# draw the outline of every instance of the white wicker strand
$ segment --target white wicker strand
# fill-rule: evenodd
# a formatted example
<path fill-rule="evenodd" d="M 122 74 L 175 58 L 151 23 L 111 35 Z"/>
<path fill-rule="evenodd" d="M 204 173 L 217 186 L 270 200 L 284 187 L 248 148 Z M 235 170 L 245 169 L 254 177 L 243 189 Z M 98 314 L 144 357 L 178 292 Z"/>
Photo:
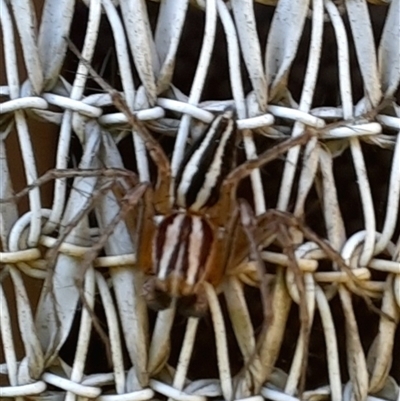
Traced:
<path fill-rule="evenodd" d="M 262 394 L 267 400 L 280 401 L 300 401 L 300 399 L 296 397 L 286 394 L 286 393 L 276 389 L 265 387 L 264 386 L 262 390 Z"/>
<path fill-rule="evenodd" d="M 214 328 L 218 363 L 219 375 L 221 383 L 222 394 L 226 400 L 231 400 L 233 397 L 233 392 L 232 379 L 230 369 L 229 358 L 226 333 L 224 321 L 222 313 L 218 299 L 214 289 L 208 282 L 204 282 L 204 287 L 209 305 Z"/>
<path fill-rule="evenodd" d="M 369 392 L 373 394 L 378 393 L 386 384 L 390 372 L 392 356 L 391 356 L 394 344 L 396 328 L 400 318 L 398 308 L 396 304 L 393 292 L 393 275 L 388 275 L 386 281 L 386 290 L 383 296 L 381 309 L 386 315 L 390 316 L 394 320 L 390 320 L 385 317 L 381 316 L 379 324 L 379 331 L 368 353 L 368 360 L 367 360 L 371 374 L 369 388 Z"/>
<path fill-rule="evenodd" d="M 143 386 L 147 386 L 148 376 L 146 369 L 147 365 L 147 347 L 142 346 L 148 342 L 148 329 L 147 324 L 148 318 L 144 300 L 141 296 L 143 280 L 142 273 L 135 268 L 136 258 L 136 249 L 132 239 L 136 233 L 129 233 L 128 228 L 124 220 L 120 220 L 107 240 L 104 249 L 107 255 L 134 255 L 133 263 L 122 265 L 117 265 L 110 271 L 120 319 L 127 349 L 139 383 Z M 98 200 L 95 211 L 99 227 L 103 230 L 109 226 L 120 209 L 118 202 L 111 190 Z M 107 132 L 102 131 L 103 145 L 99 157 L 103 166 L 114 168 L 123 168 L 123 161 L 114 141 Z"/>
<path fill-rule="evenodd" d="M 265 53 L 265 66 L 267 81 L 270 91 L 269 99 L 271 99 L 279 93 L 288 75 L 299 45 L 309 7 L 310 0 L 301 1 L 280 0 L 277 5 L 271 25 L 267 41 L 267 45 Z"/>
<path fill-rule="evenodd" d="M 154 71 L 159 71 L 159 60 L 155 53 L 155 47 L 150 30 L 146 6 L 144 0 L 120 0 L 119 3 L 130 47 L 130 51 L 142 83 L 145 89 L 147 99 L 152 106 L 155 104 L 157 92 Z"/>
<path fill-rule="evenodd" d="M 377 106 L 382 96 L 377 64 L 377 59 L 371 21 L 369 17 L 368 9 L 365 0 L 346 0 L 345 3 L 353 36 L 355 47 L 364 85 L 365 94 L 369 104 L 368 108 Z"/>
<path fill-rule="evenodd" d="M 185 387 L 185 391 L 190 394 L 205 395 L 209 397 L 216 397 L 221 396 L 221 387 L 218 379 L 201 379 L 199 380 L 193 381 Z"/>
<path fill-rule="evenodd" d="M 1 103 L 0 115 L 13 112 L 20 110 L 28 109 L 28 110 L 37 108 L 38 109 L 47 109 L 48 105 L 47 101 L 40 97 L 32 96 L 30 97 L 18 98 Z"/>
<path fill-rule="evenodd" d="M 70 110 L 78 112 L 84 116 L 91 118 L 96 118 L 100 117 L 102 113 L 102 109 L 88 105 L 79 100 L 76 100 L 50 93 L 44 93 L 43 98 L 50 104 L 55 105 L 61 107 L 66 110 Z"/>
<path fill-rule="evenodd" d="M 234 332 L 245 364 L 249 364 L 246 374 L 239 372 L 239 376 L 237 377 L 235 397 L 243 396 L 239 391 L 243 388 L 247 389 L 251 387 L 255 389 L 261 388 L 265 374 L 264 373 L 265 368 L 261 365 L 258 353 L 256 349 L 255 335 L 250 316 L 243 289 L 243 285 L 236 277 L 232 277 L 225 283 L 224 290 L 228 311 Z M 245 383 L 248 378 L 249 383 Z"/>
<path fill-rule="evenodd" d="M 150 382 L 151 387 L 156 391 L 177 401 L 207 401 L 207 397 L 196 395 L 191 395 L 181 391 L 177 390 L 170 386 L 164 383 L 157 380 L 152 379 Z"/>
<path fill-rule="evenodd" d="M 125 37 L 124 28 L 117 12 L 111 1 L 112 0 L 103 0 L 103 6 L 107 14 L 107 16 L 113 31 L 119 68 L 121 72 L 121 78 L 122 86 L 126 101 L 131 110 L 135 110 L 136 93 L 133 80 L 128 52 L 128 48 Z M 139 176 L 142 181 L 150 181 L 149 167 L 144 144 L 142 139 L 133 130 L 132 133 L 134 142 L 135 154 L 137 162 Z"/>
<path fill-rule="evenodd" d="M 148 401 L 154 400 L 154 391 L 150 389 L 143 389 L 145 390 L 140 390 L 132 392 L 128 392 L 123 394 L 113 395 L 101 395 L 95 399 L 98 401 L 145 401 L 150 400 Z"/>
<path fill-rule="evenodd" d="M 18 71 L 14 68 L 17 64 L 16 49 L 12 24 L 12 19 L 6 4 L 1 0 L 0 6 L 2 11 L 0 15 L 1 24 L 4 37 L 4 45 L 6 72 L 7 79 L 9 86 L 9 91 L 11 99 L 19 98 L 19 86 Z M 22 155 L 27 184 L 32 184 L 37 178 L 36 163 L 33 149 L 24 113 L 22 110 L 15 112 L 15 119 L 20 146 L 22 151 Z M 30 208 L 32 211 L 32 219 L 28 242 L 30 246 L 36 246 L 40 233 L 40 223 L 41 219 L 40 215 L 41 203 L 39 189 L 35 188 L 29 195 Z"/>
<path fill-rule="evenodd" d="M 373 254 L 373 249 L 375 242 L 375 216 L 369 183 L 364 160 L 359 140 L 354 137 L 350 138 L 350 147 L 353 159 L 357 177 L 363 209 L 365 226 L 368 234 L 360 259 L 361 265 L 367 265 Z M 343 24 L 341 23 L 333 4 L 330 4 L 328 10 L 335 29 L 335 34 L 338 35 L 339 61 L 340 87 L 341 97 L 343 105 L 343 115 L 346 120 L 353 118 L 353 104 L 352 95 L 350 90 L 351 84 L 348 57 L 348 49 L 347 40 L 339 40 L 345 38 L 344 33 Z M 347 6 L 352 2 L 346 2 Z M 355 3 L 360 3 L 358 0 Z"/>
<path fill-rule="evenodd" d="M 388 13 L 382 35 L 378 51 L 378 60 L 380 76 L 380 80 L 385 97 L 392 97 L 400 83 L 400 53 L 399 49 L 400 45 L 400 26 L 399 22 L 400 8 L 400 0 L 393 0 L 390 5 Z"/>
<path fill-rule="evenodd" d="M 299 121 L 308 126 L 312 127 L 316 129 L 323 129 L 326 125 L 324 120 L 320 118 L 314 116 L 306 112 L 296 109 L 292 109 L 288 107 L 284 107 L 279 105 L 268 105 L 267 110 L 275 116 L 295 121 Z"/>
<path fill-rule="evenodd" d="M 362 230 L 364 231 L 359 231 L 354 234 L 348 238 L 341 251 L 341 254 L 344 260 L 348 263 L 351 268 L 353 268 L 358 265 L 354 262 L 357 262 L 356 258 L 353 256 L 358 254 L 357 249 L 362 245 L 365 240 L 366 234 L 367 236 L 366 230 Z M 391 255 L 395 256 L 395 245 L 391 242 L 386 243 L 386 248 L 390 253 Z M 378 242 L 382 235 L 381 233 L 376 233 L 376 238 Z M 400 262 L 394 261 L 394 266 L 400 266 Z M 373 262 L 372 265 L 376 264 L 376 260 L 372 259 Z M 397 269 L 396 267 L 394 272 L 397 273 Z M 386 270 L 389 271 L 389 269 Z"/>
<path fill-rule="evenodd" d="M 7 299 L 3 289 L 3 285 L 0 285 L 0 302 L 1 306 L 0 321 L 0 330 L 3 349 L 5 361 L 7 368 L 7 372 L 9 381 L 12 386 L 16 386 L 19 384 L 18 379 L 18 369 L 16 352 L 15 351 L 13 331 L 11 325 L 11 319 Z"/>
<path fill-rule="evenodd" d="M 339 75 L 340 79 L 339 81 L 343 112 L 344 119 L 347 119 L 351 118 L 353 113 L 353 102 L 351 89 L 350 68 L 348 41 L 343 21 L 337 8 L 333 2 L 329 0 L 326 0 L 325 5 L 333 26 L 338 46 L 338 55 Z"/>
<path fill-rule="evenodd" d="M 380 86 L 378 80 L 378 73 L 376 63 L 376 57 L 372 32 L 372 28 L 368 17 L 368 12 L 365 3 L 360 1 L 348 1 L 346 4 L 349 14 L 349 18 L 355 43 L 358 58 L 361 62 L 360 66 L 364 81 L 367 99 L 370 107 L 376 106 L 381 97 Z M 367 234 L 365 238 L 364 246 L 360 258 L 360 265 L 366 265 L 371 258 L 374 252 L 375 240 L 375 214 L 369 181 L 367 176 L 365 163 L 359 141 L 355 138 L 350 138 L 350 147 L 354 162 L 363 209 L 365 226 Z M 347 112 L 347 108 L 344 107 L 344 119 L 350 118 L 353 116 Z M 345 98 L 341 97 L 344 103 Z"/>
<path fill-rule="evenodd" d="M 263 71 L 263 67 L 261 55 L 261 49 L 257 34 L 253 2 L 252 0 L 231 0 L 231 4 L 236 25 L 241 29 L 237 29 L 237 33 L 241 47 L 242 54 L 252 85 L 260 111 L 264 112 L 267 105 L 268 97 L 268 89 L 266 79 Z M 240 71 L 240 67 L 236 70 Z M 232 68 L 231 63 L 229 68 Z"/>
<path fill-rule="evenodd" d="M 106 316 L 107 323 L 110 340 L 111 354 L 113 365 L 113 372 L 114 374 L 113 379 L 115 382 L 115 389 L 118 394 L 124 394 L 125 390 L 125 374 L 124 369 L 123 356 L 119 326 L 117 311 L 114 305 L 110 290 L 103 276 L 98 272 L 96 272 L 95 279 L 104 308 Z"/>
<path fill-rule="evenodd" d="M 376 135 L 381 133 L 382 129 L 381 124 L 374 122 L 370 123 L 353 125 L 349 125 L 345 127 L 339 127 L 330 129 L 326 131 L 326 135 L 323 137 L 330 138 L 349 138 L 349 139 L 371 135 Z"/>
<path fill-rule="evenodd" d="M 320 155 L 320 161 L 322 180 L 323 201 L 324 209 L 324 219 L 327 226 L 327 236 L 334 249 L 339 251 L 346 238 L 345 228 L 339 204 L 334 175 L 333 170 L 333 159 L 332 154 L 321 147 L 319 157 Z"/>
<path fill-rule="evenodd" d="M 42 379 L 47 383 L 64 390 L 70 394 L 74 394 L 81 397 L 93 398 L 98 397 L 101 393 L 101 388 L 92 386 L 86 386 L 55 374 L 48 372 L 42 374 Z"/>
<path fill-rule="evenodd" d="M 247 362 L 254 355 L 256 343 L 255 343 L 254 330 L 252 326 L 248 309 L 244 295 L 243 286 L 236 277 L 231 277 L 225 284 L 224 289 L 224 293 L 228 310 L 237 341 L 245 361 Z"/>
<path fill-rule="evenodd" d="M 189 367 L 191 357 L 194 346 L 196 336 L 199 322 L 199 318 L 188 318 L 184 338 L 175 374 L 173 381 L 173 386 L 175 389 L 182 390 L 184 386 L 188 369 Z M 168 401 L 173 401 L 171 397 Z"/>
<path fill-rule="evenodd" d="M 18 111 L 14 113 L 16 125 L 24 165 L 27 183 L 29 185 L 37 180 L 37 176 L 35 156 L 32 142 L 31 142 L 29 130 L 25 116 L 23 111 Z M 36 246 L 41 232 L 41 201 L 39 188 L 34 188 L 29 194 L 30 209 L 32 212 L 32 218 L 29 233 L 28 246 Z"/>
<path fill-rule="evenodd" d="M 14 386 L 1 386 L 1 393 L 2 397 L 6 398 L 11 398 L 16 401 L 23 401 L 25 397 L 39 396 L 46 391 L 46 383 L 42 381 L 38 381 L 29 384 Z"/>
<path fill-rule="evenodd" d="M 217 17 L 215 0 L 207 0 L 206 18 L 203 42 L 196 71 L 188 100 L 188 104 L 197 105 L 200 100 L 201 93 L 203 88 L 214 45 L 216 29 L 216 21 Z M 172 156 L 171 165 L 172 176 L 174 177 L 176 174 L 183 157 L 189 132 L 190 116 L 184 115 L 181 120 L 174 147 L 174 151 Z"/>
<path fill-rule="evenodd" d="M 392 165 L 388 188 L 388 197 L 385 220 L 381 235 L 375 246 L 374 254 L 380 254 L 393 236 L 396 226 L 396 222 L 399 221 L 400 205 L 400 131 L 399 131 L 396 142 L 395 148 L 393 154 Z"/>
<path fill-rule="evenodd" d="M 34 94 L 40 94 L 43 87 L 43 75 L 41 62 L 40 62 L 38 49 L 36 41 L 36 35 L 37 21 L 32 0 L 13 0 L 11 3 L 14 15 L 18 16 L 15 21 L 21 41 L 23 55 L 30 83 Z"/>
<path fill-rule="evenodd" d="M 38 248 L 32 248 L 26 250 L 11 252 L 0 252 L 0 259 L 2 264 L 9 264 L 26 261 L 31 261 L 39 258 L 41 254 Z"/>
<path fill-rule="evenodd" d="M 15 202 L 11 202 L 4 204 L 0 204 L 0 240 L 3 245 L 3 250 L 8 251 L 8 236 L 13 225 L 18 219 L 18 211 Z M 5 140 L 7 136 L 7 131 L 5 136 L 3 137 L 0 133 L 0 198 L 11 198 L 13 193 L 12 184 L 8 162 Z M 0 251 L 0 259 L 3 263 L 7 263 L 6 257 L 7 253 L 5 251 L 3 255 Z"/>
<path fill-rule="evenodd" d="M 252 189 L 254 197 L 255 209 L 255 214 L 260 215 L 266 211 L 266 203 L 264 193 L 263 184 L 261 178 L 260 170 L 258 168 L 252 172 L 250 176 L 252 185 Z M 257 152 L 252 132 L 249 130 L 245 130 L 243 133 L 243 140 L 246 152 L 246 156 L 248 160 L 255 159 L 257 158 Z"/>
<path fill-rule="evenodd" d="M 217 0 L 217 8 L 218 14 L 221 20 L 227 42 L 228 58 L 230 68 L 229 69 L 230 82 L 237 115 L 239 120 L 243 119 L 247 117 L 246 107 L 244 91 L 242 83 L 242 76 L 240 68 L 240 52 L 238 38 L 233 19 L 224 1 L 222 0 Z"/>
<path fill-rule="evenodd" d="M 276 282 L 273 295 L 272 308 L 273 318 L 265 334 L 264 338 L 260 338 L 260 358 L 264 375 L 263 382 L 269 380 L 280 351 L 286 326 L 288 322 L 288 317 L 292 301 L 285 284 L 285 270 L 281 267 L 277 267 Z"/>
<path fill-rule="evenodd" d="M 44 3 L 38 37 L 38 48 L 40 60 L 43 71 L 44 87 L 43 89 L 48 90 L 53 87 L 54 84 L 58 79 L 64 60 L 67 48 L 67 44 L 65 40 L 69 33 L 74 11 L 74 0 L 60 0 L 56 2 L 50 0 L 46 0 Z"/>
<path fill-rule="evenodd" d="M 20 86 L 19 82 L 18 71 L 16 70 L 17 60 L 15 51 L 16 45 L 11 15 L 7 4 L 5 0 L 1 0 L 0 5 L 2 11 L 0 14 L 0 18 L 3 37 L 4 60 L 5 64 L 4 64 L 8 86 L 7 87 L 7 93 L 11 99 L 15 99 L 19 97 L 19 92 Z"/>
<path fill-rule="evenodd" d="M 265 261 L 283 266 L 287 266 L 290 262 L 290 261 L 287 255 L 282 253 L 278 253 L 266 251 L 262 251 L 261 254 L 262 259 Z M 316 271 L 318 267 L 318 263 L 315 259 L 317 258 L 312 254 L 312 259 L 307 258 L 302 258 L 297 260 L 298 267 L 303 271 L 312 272 Z"/>
<path fill-rule="evenodd" d="M 9 234 L 8 241 L 8 247 L 11 252 L 16 252 L 20 251 L 20 247 L 24 247 L 25 244 L 22 243 L 21 239 L 24 239 L 23 234 L 26 229 L 30 226 L 32 211 L 27 212 L 18 219 L 12 227 Z M 41 212 L 43 219 L 49 216 L 52 210 L 46 209 L 42 209 Z"/>
<path fill-rule="evenodd" d="M 321 164 L 326 165 L 329 169 L 322 169 L 324 189 L 325 213 L 325 220 L 330 223 L 328 226 L 328 237 L 334 246 L 334 249 L 339 250 L 346 238 L 344 223 L 342 217 L 340 208 L 338 203 L 336 187 L 332 171 L 333 165 L 332 154 L 321 150 Z M 338 46 L 338 54 L 340 81 L 340 89 L 342 96 L 346 100 L 343 105 L 343 111 L 345 108 L 350 116 L 352 112 L 352 96 L 349 69 L 349 56 L 348 43 L 344 24 L 339 11 L 334 3 L 329 0 L 325 0 L 325 6 L 332 23 L 337 40 Z"/>
<path fill-rule="evenodd" d="M 157 100 L 157 104 L 163 108 L 169 110 L 178 112 L 184 114 L 188 114 L 192 117 L 202 121 L 208 124 L 212 121 L 214 115 L 210 112 L 206 110 L 200 108 L 195 105 L 188 104 L 178 100 L 159 97 Z"/>
<path fill-rule="evenodd" d="M 350 146 L 357 176 L 358 185 L 360 190 L 361 199 L 363 207 L 364 220 L 367 234 L 365 240 L 362 252 L 360 256 L 360 262 L 361 266 L 366 266 L 373 255 L 374 251 L 376 226 L 375 215 L 371 191 L 367 174 L 365 162 L 359 140 L 353 137 L 350 141 Z"/>
<path fill-rule="evenodd" d="M 339 294 L 345 318 L 346 342 L 346 350 L 348 371 L 352 385 L 351 394 L 350 392 L 351 399 L 360 400 L 366 399 L 368 392 L 369 381 L 366 360 L 361 343 L 360 337 L 351 297 L 350 291 L 342 285 L 343 286 L 339 286 Z"/>
<path fill-rule="evenodd" d="M 89 16 L 86 34 L 82 50 L 82 58 L 90 63 L 93 56 L 98 33 L 101 15 L 101 5 L 100 1 L 93 1 L 89 11 Z M 72 124 L 72 112 L 66 110 L 63 115 L 62 122 L 60 127 L 59 140 L 56 153 L 56 168 L 61 169 L 66 168 L 68 163 Z M 66 191 L 66 179 L 57 179 L 55 183 L 52 213 L 45 227 L 45 232 L 52 232 L 59 222 L 61 218 L 65 203 Z M 88 71 L 86 65 L 80 61 L 78 67 L 72 87 L 70 95 L 70 99 L 77 100 L 81 99 L 88 76 Z"/>
<path fill-rule="evenodd" d="M 92 318 L 91 313 L 95 313 L 93 311 L 95 299 L 95 274 L 94 270 L 91 266 L 87 271 L 85 275 L 83 287 L 83 295 L 85 299 L 85 304 L 83 305 L 79 328 L 77 344 L 75 350 L 75 355 L 70 376 L 70 380 L 77 383 L 81 382 L 84 376 L 84 372 L 88 350 L 92 326 Z M 65 398 L 65 401 L 75 401 L 75 395 L 72 391 L 68 391 Z M 89 313 L 88 307 L 91 311 Z"/>
<path fill-rule="evenodd" d="M 380 114 L 376 116 L 377 121 L 383 126 L 386 128 L 390 128 L 394 130 L 399 131 L 400 129 L 400 119 L 395 117 L 390 116 L 381 114 Z"/>
<path fill-rule="evenodd" d="M 158 93 L 161 93 L 168 88 L 171 82 L 175 64 L 176 54 L 180 40 L 187 10 L 189 4 L 189 0 L 166 0 L 161 3 L 159 13 L 158 21 L 155 34 L 155 42 L 158 56 L 161 64 L 162 64 L 157 79 L 157 89 Z"/>
<path fill-rule="evenodd" d="M 310 53 L 307 65 L 305 78 L 299 106 L 299 109 L 304 112 L 309 112 L 311 105 L 317 77 L 322 45 L 323 23 L 323 3 L 319 0 L 313 0 L 312 27 L 310 49 Z M 300 147 L 297 146 L 290 149 L 287 155 L 284 168 L 277 206 L 279 210 L 287 210 L 290 194 L 292 190 L 293 182 L 299 155 Z M 304 130 L 304 124 L 296 122 L 292 132 L 293 137 L 300 135 Z M 297 20 L 294 24 L 298 24 Z"/>
<path fill-rule="evenodd" d="M 316 303 L 320 314 L 324 332 L 326 348 L 329 377 L 331 397 L 331 401 L 341 401 L 342 397 L 342 386 L 339 361 L 338 346 L 336 332 L 334 325 L 333 318 L 328 301 L 321 287 L 317 285 L 315 289 Z"/>
<path fill-rule="evenodd" d="M 18 384 L 27 384 L 34 379 L 38 379 L 43 371 L 44 363 L 43 353 L 36 328 L 35 329 L 34 321 L 28 295 L 22 278 L 20 272 L 14 267 L 10 267 L 10 274 L 15 290 L 15 295 L 17 310 L 18 328 L 24 344 L 25 356 L 19 365 L 18 372 Z"/>
<path fill-rule="evenodd" d="M 158 313 L 156 322 L 150 344 L 148 354 L 149 352 L 149 360 L 147 369 L 150 375 L 157 373 L 163 368 L 168 358 L 170 349 L 170 340 L 169 336 L 175 315 L 175 305 L 171 305 L 171 307 Z"/>
<path fill-rule="evenodd" d="M 66 255 L 60 254 L 57 259 L 53 274 L 51 286 L 54 299 L 44 286 L 38 305 L 36 320 L 36 325 L 43 348 L 45 350 L 46 360 L 51 360 L 61 347 L 70 332 L 79 298 L 79 291 L 76 287 L 76 282 L 82 278 L 81 260 Z M 61 227 L 68 227 L 73 222 L 75 226 L 64 241 L 79 245 L 90 246 L 90 233 L 87 218 L 75 223 L 73 219 L 87 207 L 91 200 L 81 194 L 91 194 L 97 182 L 98 177 L 75 177 L 73 187 L 64 213 Z M 79 167 L 83 169 L 95 169 L 99 167 L 96 156 L 100 144 L 97 132 L 92 132 L 93 128 L 89 123 L 87 127 L 89 137 L 86 148 Z"/>
<path fill-rule="evenodd" d="M 295 207 L 293 212 L 295 216 L 300 217 L 304 215 L 304 210 L 307 197 L 311 189 L 314 182 L 318 167 L 319 163 L 319 159 L 320 147 L 317 138 L 313 137 L 307 144 L 304 151 L 303 162 L 303 168 L 302 168 L 299 180 L 299 185 Z"/>
<path fill-rule="evenodd" d="M 285 386 L 285 393 L 291 395 L 295 395 L 298 388 L 301 375 L 302 374 L 304 358 L 306 357 L 305 352 L 305 344 L 307 340 L 305 337 L 306 333 L 301 329 L 297 342 L 295 351 L 289 373 Z M 308 330 L 311 330 L 315 313 L 315 282 L 311 273 L 304 273 L 305 299 L 301 300 L 299 298 L 294 300 L 296 303 L 305 302 L 307 308 Z M 287 281 L 290 281 L 293 273 L 291 270 L 287 270 Z M 300 323 L 305 324 L 305 321 Z"/>

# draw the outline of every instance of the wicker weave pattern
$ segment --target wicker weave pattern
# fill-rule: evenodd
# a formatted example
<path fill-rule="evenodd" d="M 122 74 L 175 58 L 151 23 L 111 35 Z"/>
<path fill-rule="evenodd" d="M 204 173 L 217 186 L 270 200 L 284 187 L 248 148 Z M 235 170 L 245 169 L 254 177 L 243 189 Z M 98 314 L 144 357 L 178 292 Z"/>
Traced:
<path fill-rule="evenodd" d="M 177 365 L 173 368 L 167 364 L 174 310 L 159 311 L 151 337 L 146 307 L 141 295 L 142 274 L 135 268 L 135 241 L 124 218 L 115 225 L 109 236 L 100 235 L 110 225 L 120 207 L 109 186 L 117 179 L 125 183 L 129 177 L 116 144 L 126 134 L 127 119 L 122 113 L 108 112 L 113 104 L 111 93 L 87 93 L 89 70 L 81 61 L 71 83 L 63 77 L 69 36 L 78 26 L 71 25 L 75 10 L 74 0 L 46 0 L 39 27 L 31 0 L 0 0 L 0 11 L 5 59 L 6 83 L 1 88 L 0 131 L 0 234 L 2 249 L 0 256 L 0 303 L 1 345 L 5 356 L 0 372 L 9 381 L 0 389 L 0 397 L 20 399 L 73 400 L 79 397 L 106 400 L 149 400 L 164 396 L 172 400 L 200 401 L 209 399 L 240 400 L 298 400 L 305 339 L 299 334 L 289 370 L 277 369 L 277 360 L 283 337 L 290 327 L 289 308 L 301 300 L 287 255 L 267 249 L 260 254 L 264 261 L 277 266 L 272 322 L 261 338 L 252 325 L 243 285 L 258 286 L 258 275 L 253 261 L 237 267 L 227 278 L 224 292 L 234 334 L 246 367 L 238 373 L 232 373 L 226 323 L 214 288 L 207 288 L 217 351 L 218 378 L 189 381 L 187 375 L 200 320 L 188 318 Z M 92 64 L 102 16 L 110 22 L 124 98 L 136 117 L 157 132 L 176 138 L 170 163 L 175 174 L 182 159 L 193 120 L 209 123 L 214 113 L 233 103 L 237 109 L 239 130 L 252 130 L 243 140 L 248 159 L 257 157 L 257 137 L 276 139 L 302 134 L 308 128 L 320 133 L 307 144 L 303 156 L 297 146 L 288 152 L 281 179 L 276 209 L 293 211 L 295 216 L 304 217 L 306 200 L 313 185 L 318 186 L 323 203 L 322 214 L 329 244 L 338 251 L 367 289 L 383 313 L 375 317 L 379 328 L 370 348 L 363 347 L 352 300 L 353 287 L 348 274 L 334 269 L 320 269 L 329 256 L 301 236 L 295 254 L 306 285 L 306 303 L 309 317 L 320 315 L 326 347 L 327 380 L 320 387 L 303 392 L 303 399 L 362 400 L 399 400 L 399 384 L 391 375 L 399 327 L 400 301 L 400 242 L 399 231 L 400 177 L 400 105 L 394 100 L 400 83 L 400 0 L 370 2 L 389 8 L 379 43 L 375 46 L 370 15 L 365 0 L 259 1 L 276 6 L 265 49 L 259 42 L 252 0 L 211 1 L 164 0 L 160 6 L 154 36 L 151 31 L 145 0 L 85 0 L 89 13 L 81 55 Z M 185 94 L 171 84 L 186 14 L 193 5 L 205 11 L 205 26 L 201 51 L 189 93 Z M 333 27 L 338 49 L 339 85 L 337 106 L 319 107 L 313 103 L 322 50 L 324 25 L 329 22 Z M 229 77 L 233 100 L 200 102 L 206 78 L 213 64 L 212 52 L 216 38 L 217 19 L 221 20 L 228 47 Z M 391 152 L 390 172 L 380 178 L 388 183 L 384 221 L 378 233 L 374 201 L 362 143 Z M 104 308 L 111 354 L 111 373 L 85 375 L 85 363 L 92 358 L 89 347 L 93 308 L 99 301 Z M 33 117 L 57 126 L 58 138 L 54 168 L 39 180 L 28 120 Z M 334 158 L 350 148 L 360 205 L 340 205 L 337 192 L 342 181 L 333 175 Z M 28 186 L 29 212 L 19 216 L 10 169 L 13 161 L 5 144 L 11 135 L 17 136 Z M 294 101 L 288 88 L 288 80 L 307 18 L 312 24 L 309 54 L 299 104 Z M 349 41 L 353 40 L 363 85 L 363 98 L 356 103 L 352 95 Z M 143 141 L 130 129 L 140 181 L 150 180 L 150 171 Z M 347 237 L 342 213 L 344 208 L 362 207 L 363 229 Z M 261 171 L 254 171 L 251 180 L 256 214 L 262 214 L 267 208 Z M 71 367 L 57 357 L 72 329 L 77 334 L 76 353 Z M 30 302 L 24 280 L 27 275 L 41 280 L 43 290 L 35 313 Z M 76 173 L 67 172 L 72 132 L 79 138 L 83 153 Z M 92 253 L 100 236 L 105 254 L 92 260 L 80 290 L 82 264 Z M 51 208 L 43 208 L 39 183 L 55 181 Z M 339 298 L 345 333 L 337 333 L 330 301 Z M 348 379 L 344 381 L 339 364 L 338 338 L 344 338 Z M 16 41 L 20 42 L 28 79 L 23 83 L 17 70 Z M 24 345 L 24 357 L 17 361 L 14 322 Z M 242 82 L 241 56 L 252 86 L 246 97 Z M 10 275 L 15 299 L 5 294 L 2 279 Z M 87 209 L 93 209 L 99 229 L 91 228 Z M 165 111 L 182 113 L 181 120 L 170 118 Z M 72 191 L 67 190 L 66 178 L 74 178 Z M 78 327 L 74 323 L 76 308 L 81 308 Z M 134 68 L 141 82 L 138 87 L 133 80 Z M 89 309 L 80 307 L 82 292 Z M 350 31 L 344 28 L 345 15 L 350 21 Z M 9 313 L 14 302 L 18 313 Z"/>

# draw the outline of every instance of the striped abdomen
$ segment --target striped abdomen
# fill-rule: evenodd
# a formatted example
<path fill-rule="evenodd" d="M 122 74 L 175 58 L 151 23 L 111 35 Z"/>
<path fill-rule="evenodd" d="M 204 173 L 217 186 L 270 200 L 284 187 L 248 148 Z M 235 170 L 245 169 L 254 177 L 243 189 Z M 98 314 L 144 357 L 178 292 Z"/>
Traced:
<path fill-rule="evenodd" d="M 186 156 L 178 172 L 175 182 L 175 199 L 176 205 L 182 208 L 197 211 L 205 207 L 209 207 L 215 204 L 219 197 L 220 188 L 223 180 L 231 170 L 234 157 L 236 136 L 236 127 L 235 114 L 232 109 L 228 109 L 222 114 L 218 115 L 200 138 L 192 146 Z"/>
<path fill-rule="evenodd" d="M 160 224 L 154 239 L 153 248 L 153 260 L 154 274 L 160 284 L 160 288 L 172 297 L 192 296 L 196 291 L 198 284 L 207 279 L 207 264 L 212 253 L 214 245 L 214 237 L 212 228 L 206 219 L 199 216 L 182 213 L 175 213 L 165 218 Z"/>

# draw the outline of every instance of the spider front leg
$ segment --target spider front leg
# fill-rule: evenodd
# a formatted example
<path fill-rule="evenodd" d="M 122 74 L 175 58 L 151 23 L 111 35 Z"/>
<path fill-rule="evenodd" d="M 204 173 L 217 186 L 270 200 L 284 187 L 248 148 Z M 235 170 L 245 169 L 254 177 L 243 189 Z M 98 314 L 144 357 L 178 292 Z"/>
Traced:
<path fill-rule="evenodd" d="M 229 226 L 229 222 L 233 221 L 231 218 L 238 208 L 237 189 L 240 182 L 251 174 L 253 170 L 261 167 L 281 156 L 294 146 L 303 145 L 307 143 L 314 133 L 310 129 L 301 135 L 284 141 L 272 148 L 265 151 L 256 159 L 249 160 L 233 169 L 223 180 L 219 192 L 219 197 L 218 201 L 213 207 L 210 213 L 213 217 L 217 225 L 221 227 Z M 246 246 L 238 246 L 243 252 L 236 254 L 236 260 L 242 260 L 245 258 Z M 260 233 L 256 236 L 260 236 L 259 241 L 265 241 L 269 234 L 264 231 L 264 236 Z M 237 240 L 243 243 L 243 238 L 247 236 L 243 234 Z M 249 211 L 246 207 L 242 212 Z M 232 226 L 227 229 L 232 230 Z"/>
<path fill-rule="evenodd" d="M 251 174 L 253 170 L 264 166 L 274 160 L 280 157 L 295 146 L 305 145 L 315 133 L 311 129 L 306 131 L 301 135 L 288 139 L 269 149 L 260 154 L 258 158 L 249 160 L 234 168 L 225 178 L 222 183 L 220 193 L 220 198 L 218 203 L 220 214 L 222 220 L 226 219 L 227 213 L 230 213 L 230 205 L 235 201 L 237 188 L 240 182 Z"/>

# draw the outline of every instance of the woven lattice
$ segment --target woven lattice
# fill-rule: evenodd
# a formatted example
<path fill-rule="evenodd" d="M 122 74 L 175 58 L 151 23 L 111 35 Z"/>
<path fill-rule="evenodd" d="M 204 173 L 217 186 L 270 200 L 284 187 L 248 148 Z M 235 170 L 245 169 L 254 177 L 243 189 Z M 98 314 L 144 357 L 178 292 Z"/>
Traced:
<path fill-rule="evenodd" d="M 400 191 L 400 1 L 330 0 L 289 0 L 253 2 L 249 0 L 163 0 L 159 3 L 140 0 L 47 0 L 35 5 L 31 0 L 0 0 L 3 53 L 0 117 L 0 266 L 1 398 L 50 400 L 95 398 L 101 400 L 300 400 L 400 400 L 400 230 L 399 213 Z M 310 133 L 308 144 L 294 147 L 271 163 L 256 170 L 240 186 L 236 197 L 246 199 L 257 217 L 271 210 L 285 212 L 285 218 L 253 229 L 273 230 L 269 239 L 247 254 L 239 266 L 229 266 L 221 286 L 205 285 L 209 311 L 203 318 L 181 316 L 173 307 L 157 312 L 147 309 L 143 294 L 144 274 L 135 261 L 143 230 L 138 228 L 138 210 L 149 201 L 143 194 L 130 206 L 123 200 L 138 182 L 153 182 L 158 172 L 128 114 L 118 110 L 118 99 L 124 99 L 131 112 L 151 133 L 170 160 L 172 176 L 176 174 L 189 144 L 218 113 L 233 105 L 236 110 L 239 133 L 237 164 L 256 157 L 288 138 Z M 90 65 L 113 88 L 113 92 L 93 81 Z M 80 50 L 72 53 L 70 42 Z"/>

